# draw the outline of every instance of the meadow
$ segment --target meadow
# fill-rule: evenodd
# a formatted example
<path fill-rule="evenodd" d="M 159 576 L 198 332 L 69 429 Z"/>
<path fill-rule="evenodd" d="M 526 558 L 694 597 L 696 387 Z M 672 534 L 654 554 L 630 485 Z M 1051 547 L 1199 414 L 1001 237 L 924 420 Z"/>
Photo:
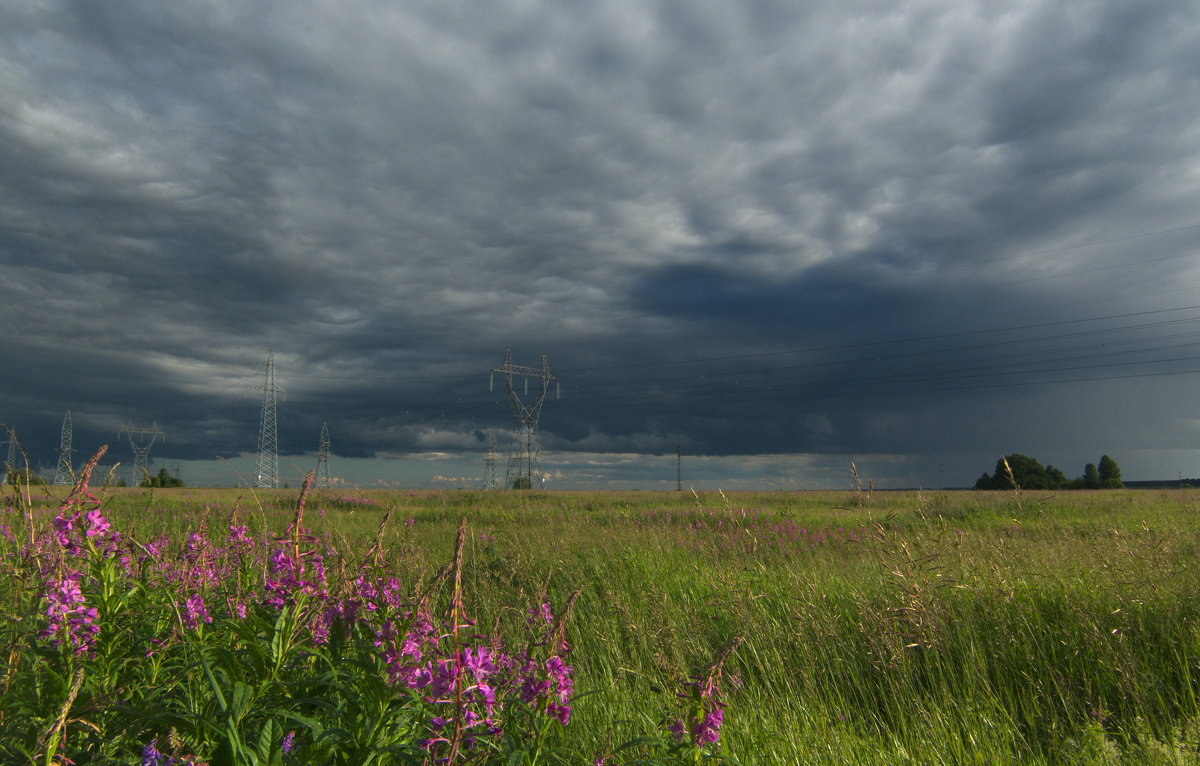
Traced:
<path fill-rule="evenodd" d="M 1200 762 L 1200 590 L 1194 564 L 1200 539 L 1200 491 L 988 492 L 623 493 L 309 490 L 119 489 L 87 486 L 9 489 L 0 529 L 3 677 L 0 681 L 0 760 L 6 763 L 53 763 L 926 764 L 1179 764 Z"/>

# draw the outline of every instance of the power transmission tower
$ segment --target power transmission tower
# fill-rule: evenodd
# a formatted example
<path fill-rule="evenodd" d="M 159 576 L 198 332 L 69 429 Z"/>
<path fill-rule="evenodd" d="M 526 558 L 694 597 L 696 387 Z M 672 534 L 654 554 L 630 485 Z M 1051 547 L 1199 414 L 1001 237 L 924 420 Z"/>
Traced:
<path fill-rule="evenodd" d="M 506 487 L 514 489 L 532 489 L 536 478 L 540 487 L 544 480 L 540 467 L 540 443 L 538 435 L 538 419 L 552 380 L 557 383 L 558 378 L 550 372 L 547 355 L 541 355 L 541 368 L 516 366 L 511 363 L 511 350 L 506 350 L 503 364 L 490 372 L 503 375 L 509 400 L 514 410 L 514 428 L 506 478 Z M 528 398 L 530 378 L 536 381 L 533 401 L 528 404 L 523 401 L 514 388 L 513 377 L 524 377 L 524 393 Z"/>
<path fill-rule="evenodd" d="M 73 461 L 72 457 L 73 453 L 72 445 L 73 431 L 70 411 L 68 410 L 65 415 L 62 426 L 60 439 L 59 458 L 54 480 L 54 485 L 68 485 L 74 483 Z"/>
<path fill-rule="evenodd" d="M 276 414 L 277 410 L 277 394 L 283 393 L 283 389 L 278 387 L 275 382 L 275 369 L 273 359 L 273 352 L 269 351 L 268 358 L 264 364 L 266 369 L 263 387 L 254 387 L 250 390 L 262 390 L 264 394 L 259 430 L 256 477 L 256 486 L 260 488 L 279 488 L 278 468 L 278 439 Z"/>
<path fill-rule="evenodd" d="M 496 489 L 496 463 L 497 459 L 496 442 L 494 431 L 488 430 L 488 445 L 486 454 L 483 460 L 484 464 L 483 490 L 492 490 Z"/>
<path fill-rule="evenodd" d="M 328 462 L 331 450 L 331 442 L 328 430 L 327 423 L 323 422 L 322 427 L 319 444 L 317 463 L 315 474 L 315 486 L 318 488 L 331 488 L 331 481 Z"/>
<path fill-rule="evenodd" d="M 150 427 L 135 427 L 130 420 L 126 427 L 119 432 L 126 434 L 134 455 L 134 461 L 131 471 L 131 480 L 128 486 L 135 487 L 141 486 L 142 482 L 149 479 L 149 451 L 163 433 L 155 423 Z"/>
<path fill-rule="evenodd" d="M 8 438 L 7 439 L 8 448 L 3 473 L 3 479 L 0 484 L 8 484 L 10 472 L 15 475 L 17 471 L 17 464 L 16 459 L 18 442 L 16 437 L 15 428 L 6 429 Z"/>
<path fill-rule="evenodd" d="M 682 480 L 682 445 L 681 440 L 677 440 L 677 484 L 676 491 L 682 491 L 683 487 Z"/>

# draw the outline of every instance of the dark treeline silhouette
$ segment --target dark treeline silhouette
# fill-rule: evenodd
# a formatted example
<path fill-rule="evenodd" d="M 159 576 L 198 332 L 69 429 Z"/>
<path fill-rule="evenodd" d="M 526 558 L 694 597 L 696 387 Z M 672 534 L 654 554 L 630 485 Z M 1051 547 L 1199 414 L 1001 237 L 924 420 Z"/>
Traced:
<path fill-rule="evenodd" d="M 152 487 L 157 488 L 181 487 L 185 486 L 183 481 L 176 476 L 172 475 L 163 467 L 156 475 L 152 476 L 147 475 L 140 485 L 141 487 L 148 488 Z"/>
<path fill-rule="evenodd" d="M 1124 488 L 1119 466 L 1109 455 L 1103 455 L 1098 464 L 1089 463 L 1085 466 L 1083 475 L 1069 481 L 1062 471 L 1048 464 L 1044 466 L 1036 459 L 1017 453 L 999 458 L 993 475 L 985 473 L 977 480 L 974 488 L 983 490 L 1032 489 L 1101 489 Z"/>

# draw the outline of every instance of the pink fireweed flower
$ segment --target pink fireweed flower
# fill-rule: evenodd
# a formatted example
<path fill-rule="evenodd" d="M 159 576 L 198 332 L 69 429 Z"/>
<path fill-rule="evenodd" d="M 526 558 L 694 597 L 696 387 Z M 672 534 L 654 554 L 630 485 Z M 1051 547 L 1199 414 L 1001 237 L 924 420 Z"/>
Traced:
<path fill-rule="evenodd" d="M 551 683 L 542 673 L 538 663 L 528 659 L 521 674 L 519 695 L 522 701 L 531 705 L 536 705 L 538 700 L 545 696 L 549 691 Z"/>
<path fill-rule="evenodd" d="M 367 578 L 364 574 L 360 574 L 355 580 L 356 592 L 359 599 L 368 612 L 375 612 L 379 607 L 379 593 L 374 580 Z"/>
<path fill-rule="evenodd" d="M 307 595 L 326 599 L 328 595 L 325 589 L 325 570 L 322 557 L 312 552 L 302 552 L 298 559 L 287 545 L 278 544 L 268 555 L 267 572 L 264 584 L 269 596 L 263 602 L 278 609 L 294 601 L 297 595 Z M 311 559 L 311 566 L 306 562 L 306 558 Z"/>
<path fill-rule="evenodd" d="M 684 725 L 680 719 L 676 718 L 671 721 L 667 726 L 667 730 L 674 738 L 678 742 L 682 742 L 686 730 Z"/>
<path fill-rule="evenodd" d="M 547 715 L 565 725 L 569 722 L 571 711 L 569 703 L 573 689 L 572 669 L 560 656 L 554 655 L 542 663 L 529 659 L 525 660 L 518 678 L 519 686 L 518 695 L 522 701 L 536 708 L 542 708 Z"/>
<path fill-rule="evenodd" d="M 565 664 L 560 656 L 552 656 L 545 663 L 546 670 L 553 687 L 553 691 L 559 702 L 564 703 L 568 701 L 573 690 L 573 680 L 571 676 L 574 667 Z"/>
<path fill-rule="evenodd" d="M 62 578 L 52 579 L 46 583 L 44 598 L 46 605 L 45 613 L 48 619 L 47 627 L 40 633 L 40 637 L 50 639 L 55 646 L 65 643 L 78 655 L 88 651 L 100 631 L 97 621 L 98 613 L 94 607 L 88 607 L 80 585 L 81 573 L 69 570 Z"/>
<path fill-rule="evenodd" d="M 101 513 L 98 508 L 85 513 L 85 533 L 87 537 L 92 538 L 102 535 L 110 529 L 110 524 Z"/>
<path fill-rule="evenodd" d="M 715 706 L 706 712 L 705 716 L 693 726 L 692 732 L 693 742 L 698 746 L 706 744 L 716 744 L 719 740 L 719 730 L 723 721 L 723 711 L 721 707 Z"/>
<path fill-rule="evenodd" d="M 432 668 L 423 661 L 427 653 L 432 653 L 436 648 L 432 639 L 433 627 L 423 614 L 418 614 L 413 620 L 408 631 L 403 635 L 399 635 L 396 629 L 396 622 L 391 619 L 385 620 L 376 633 L 374 645 L 379 648 L 388 674 L 388 681 L 395 685 L 402 685 L 415 689 L 425 688 L 434 682 Z"/>
<path fill-rule="evenodd" d="M 142 546 L 149 557 L 157 559 L 161 556 L 163 550 L 169 545 L 170 541 L 168 535 L 159 535 Z"/>
<path fill-rule="evenodd" d="M 198 594 L 193 594 L 186 599 L 183 615 L 183 622 L 188 629 L 196 629 L 201 623 L 212 623 L 212 618 L 207 610 L 202 596 Z"/>
<path fill-rule="evenodd" d="M 572 710 L 571 706 L 552 702 L 547 704 L 547 715 L 556 720 L 561 724 L 565 726 L 569 724 L 570 717 Z"/>
<path fill-rule="evenodd" d="M 530 608 L 528 612 L 527 624 L 532 627 L 539 622 L 546 627 L 552 626 L 554 619 L 552 608 L 550 603 L 547 602 Z"/>
<path fill-rule="evenodd" d="M 239 525 L 228 525 L 229 534 L 227 540 L 229 544 L 236 547 L 241 546 L 252 546 L 255 540 L 250 536 L 249 531 L 247 526 Z"/>
<path fill-rule="evenodd" d="M 717 744 L 720 736 L 719 732 L 723 722 L 725 705 L 721 699 L 720 685 L 724 675 L 724 664 L 745 638 L 739 636 L 730 641 L 718 656 L 717 660 L 709 666 L 704 674 L 693 678 L 678 696 L 689 701 L 688 707 L 689 715 L 686 722 L 676 719 L 668 728 L 679 743 L 689 736 L 693 745 L 698 749 Z"/>
<path fill-rule="evenodd" d="M 323 645 L 328 643 L 331 628 L 333 619 L 336 615 L 336 610 L 330 606 L 326 608 L 319 610 L 313 614 L 309 627 L 310 632 L 314 644 L 319 645 Z"/>
<path fill-rule="evenodd" d="M 437 701 L 447 697 L 453 692 L 455 684 L 461 673 L 461 666 L 453 659 L 448 658 L 436 660 L 436 669 L 433 675 L 433 681 L 429 687 L 429 701 Z"/>
<path fill-rule="evenodd" d="M 476 683 L 481 683 L 497 671 L 492 661 L 496 653 L 493 649 L 487 646 L 482 646 L 475 648 L 467 647 L 463 653 L 463 666 L 474 675 Z"/>
<path fill-rule="evenodd" d="M 227 598 L 228 609 L 230 616 L 240 619 L 244 619 L 248 612 L 248 605 L 243 601 Z"/>
<path fill-rule="evenodd" d="M 78 514 L 64 516 L 61 511 L 51 520 L 57 542 L 67 553 L 79 555 L 84 552 L 73 540 Z"/>

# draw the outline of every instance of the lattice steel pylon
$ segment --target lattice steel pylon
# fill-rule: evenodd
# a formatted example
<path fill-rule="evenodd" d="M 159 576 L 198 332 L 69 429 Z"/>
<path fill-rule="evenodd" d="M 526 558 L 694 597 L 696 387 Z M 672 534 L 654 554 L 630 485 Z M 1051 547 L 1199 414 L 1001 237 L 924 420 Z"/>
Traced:
<path fill-rule="evenodd" d="M 541 355 L 541 368 L 516 366 L 511 363 L 511 350 L 506 350 L 503 364 L 490 372 L 503 375 L 509 400 L 514 410 L 514 426 L 506 479 L 506 487 L 512 489 L 530 489 L 543 484 L 544 480 L 540 467 L 540 442 L 538 434 L 538 422 L 542 406 L 548 393 L 550 382 L 559 380 L 550 372 L 547 355 Z M 525 378 L 525 396 L 529 396 L 529 379 L 536 379 L 535 395 L 531 403 L 525 403 L 514 389 L 513 378 L 519 376 Z"/>
<path fill-rule="evenodd" d="M 3 478 L 0 482 L 0 484 L 8 485 L 10 472 L 15 475 L 18 473 L 18 469 L 16 460 L 18 444 L 15 429 L 10 427 L 5 429 L 7 434 L 7 454 L 4 465 L 2 469 Z"/>
<path fill-rule="evenodd" d="M 55 474 L 54 485 L 69 485 L 74 483 L 73 461 L 72 457 L 73 453 L 72 445 L 73 431 L 70 411 L 68 410 L 65 415 L 62 426 L 60 438 L 59 458 Z"/>
<path fill-rule="evenodd" d="M 264 394 L 259 431 L 256 476 L 256 487 L 261 488 L 279 488 L 278 463 L 277 394 L 283 393 L 283 389 L 276 385 L 273 352 L 269 351 L 268 357 L 264 365 L 266 369 L 263 387 L 254 387 L 250 390 L 262 390 Z"/>
<path fill-rule="evenodd" d="M 487 451 L 483 459 L 484 467 L 483 490 L 493 490 L 497 488 L 496 469 L 496 463 L 498 456 L 496 448 L 496 441 L 494 432 L 489 429 L 488 434 L 488 442 Z"/>
<path fill-rule="evenodd" d="M 676 491 L 683 491 L 682 474 L 682 440 L 677 440 L 677 482 Z"/>
<path fill-rule="evenodd" d="M 129 486 L 134 487 L 142 486 L 142 482 L 150 479 L 149 468 L 149 453 L 151 448 L 160 437 L 166 438 L 156 422 L 150 427 L 135 427 L 131 420 L 119 433 L 126 434 L 134 455 L 134 460 L 131 470 L 131 480 Z"/>
<path fill-rule="evenodd" d="M 331 443 L 327 423 L 323 422 L 320 438 L 315 476 L 315 487 L 330 489 L 332 485 L 329 470 L 329 459 L 331 451 Z"/>

